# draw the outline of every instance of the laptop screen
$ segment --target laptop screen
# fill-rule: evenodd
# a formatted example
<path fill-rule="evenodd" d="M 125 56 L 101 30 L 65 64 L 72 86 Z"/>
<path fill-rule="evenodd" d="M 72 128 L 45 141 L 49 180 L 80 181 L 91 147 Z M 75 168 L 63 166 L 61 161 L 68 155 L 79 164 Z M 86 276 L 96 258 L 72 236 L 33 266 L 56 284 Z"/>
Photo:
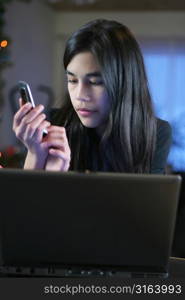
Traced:
<path fill-rule="evenodd" d="M 179 175 L 147 175 L 112 173 L 89 173 L 32 171 L 13 169 L 4 169 L 0 171 L 1 192 L 4 196 L 0 198 L 1 216 L 1 249 L 2 261 L 3 265 L 26 266 L 47 266 L 51 265 L 60 266 L 85 266 L 103 267 L 113 269 L 162 271 L 166 270 L 171 249 L 181 180 Z"/>

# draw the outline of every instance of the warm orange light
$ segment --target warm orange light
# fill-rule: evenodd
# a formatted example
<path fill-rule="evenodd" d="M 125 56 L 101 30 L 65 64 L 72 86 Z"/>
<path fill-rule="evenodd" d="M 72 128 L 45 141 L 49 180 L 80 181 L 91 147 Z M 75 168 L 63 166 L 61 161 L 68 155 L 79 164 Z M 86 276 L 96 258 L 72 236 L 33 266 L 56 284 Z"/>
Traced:
<path fill-rule="evenodd" d="M 7 40 L 2 40 L 0 43 L 0 47 L 5 48 L 8 44 Z"/>

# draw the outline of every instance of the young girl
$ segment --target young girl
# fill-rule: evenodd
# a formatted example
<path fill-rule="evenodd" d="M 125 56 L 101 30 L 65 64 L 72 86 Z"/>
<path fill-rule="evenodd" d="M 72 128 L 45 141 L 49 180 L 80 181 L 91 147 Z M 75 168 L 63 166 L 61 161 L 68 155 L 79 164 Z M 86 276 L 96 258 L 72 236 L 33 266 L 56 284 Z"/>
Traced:
<path fill-rule="evenodd" d="M 14 117 L 13 128 L 18 139 L 22 141 L 28 150 L 24 168 L 29 169 L 38 169 L 66 171 L 70 170 L 81 171 L 97 171 L 143 173 L 164 173 L 168 153 L 171 142 L 171 127 L 167 122 L 156 118 L 153 111 L 142 54 L 138 44 L 133 35 L 127 27 L 115 21 L 99 19 L 89 22 L 73 33 L 67 42 L 63 60 L 68 83 L 68 95 L 61 104 L 61 108 L 51 113 L 51 123 L 46 120 L 46 116 L 42 112 L 44 107 L 39 105 L 32 109 L 30 104 L 23 105 L 20 98 L 20 108 Z M 48 131 L 47 135 L 43 136 L 43 129 Z"/>

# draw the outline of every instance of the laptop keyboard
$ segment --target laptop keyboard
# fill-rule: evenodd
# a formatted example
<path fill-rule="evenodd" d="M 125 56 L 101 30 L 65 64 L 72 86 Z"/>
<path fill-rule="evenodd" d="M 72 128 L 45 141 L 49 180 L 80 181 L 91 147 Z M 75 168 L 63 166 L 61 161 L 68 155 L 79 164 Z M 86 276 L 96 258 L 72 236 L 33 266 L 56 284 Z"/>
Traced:
<path fill-rule="evenodd" d="M 40 268 L 20 267 L 10 267 L 0 266 L 0 275 L 1 277 L 7 275 L 8 277 L 11 276 L 18 276 L 23 277 L 21 276 L 36 277 L 83 277 L 96 276 L 101 277 L 106 276 L 112 276 L 114 272 L 99 270 L 94 270 L 87 269 L 89 270 L 84 270 L 76 268 L 63 269 L 59 268 L 55 268 L 51 267 L 47 268 Z"/>
<path fill-rule="evenodd" d="M 135 278 L 166 278 L 168 277 L 168 273 L 150 273 L 130 272 L 115 271 L 96 269 L 83 269 L 85 270 L 78 268 L 58 268 L 54 267 L 44 268 L 22 267 L 21 267 L 0 266 L 0 277 L 72 277 L 112 277 Z"/>

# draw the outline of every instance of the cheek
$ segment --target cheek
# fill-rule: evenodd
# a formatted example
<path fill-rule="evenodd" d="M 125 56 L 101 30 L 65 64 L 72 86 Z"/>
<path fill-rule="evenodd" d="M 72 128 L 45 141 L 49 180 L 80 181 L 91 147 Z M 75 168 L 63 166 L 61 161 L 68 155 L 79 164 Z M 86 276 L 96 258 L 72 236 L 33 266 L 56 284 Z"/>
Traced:
<path fill-rule="evenodd" d="M 74 98 L 75 100 L 74 95 L 74 91 L 73 91 L 70 89 L 68 89 L 68 91 L 69 97 L 73 106 L 74 102 Z"/>
<path fill-rule="evenodd" d="M 68 92 L 71 98 L 72 93 L 72 89 L 68 87 L 67 88 Z"/>
<path fill-rule="evenodd" d="M 101 98 L 101 106 L 100 104 L 101 108 L 101 111 L 105 114 L 107 114 L 109 112 L 110 108 L 110 100 L 107 94 L 108 93 L 104 93 Z"/>

